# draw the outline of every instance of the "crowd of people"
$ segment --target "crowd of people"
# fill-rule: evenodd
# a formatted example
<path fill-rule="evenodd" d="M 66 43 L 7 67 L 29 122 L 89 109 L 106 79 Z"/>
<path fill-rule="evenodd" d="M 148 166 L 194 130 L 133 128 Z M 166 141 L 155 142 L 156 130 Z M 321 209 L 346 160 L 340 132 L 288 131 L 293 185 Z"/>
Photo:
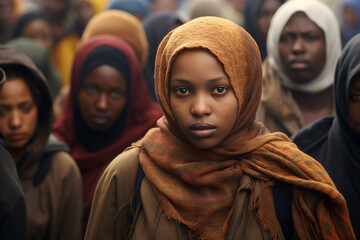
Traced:
<path fill-rule="evenodd" d="M 244 239 L 360 239 L 360 83 L 360 0 L 60 0 L 1 0 L 0 8 L 0 239 L 74 239 L 157 239 L 199 240 Z"/>

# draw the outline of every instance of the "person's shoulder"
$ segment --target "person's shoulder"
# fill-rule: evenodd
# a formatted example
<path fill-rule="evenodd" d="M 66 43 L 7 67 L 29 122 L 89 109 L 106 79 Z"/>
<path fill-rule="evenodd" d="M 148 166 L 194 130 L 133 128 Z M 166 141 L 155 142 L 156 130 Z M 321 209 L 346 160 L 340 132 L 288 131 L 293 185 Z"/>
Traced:
<path fill-rule="evenodd" d="M 61 169 L 62 173 L 68 175 L 66 174 L 75 173 L 80 173 L 79 169 L 75 161 L 68 152 L 62 151 L 56 151 L 58 152 L 54 152 L 51 158 L 52 162 L 52 168 L 57 169 Z"/>
<path fill-rule="evenodd" d="M 317 147 L 327 139 L 328 135 L 328 133 L 332 125 L 334 118 L 334 116 L 330 116 L 321 119 L 303 128 L 297 133 L 291 137 L 291 140 L 297 145 L 299 149 L 305 152 L 311 151 L 313 149 Z"/>
<path fill-rule="evenodd" d="M 113 159 L 108 166 L 106 170 L 106 172 L 111 172 L 114 174 L 119 175 L 123 175 L 123 174 L 127 175 L 129 171 L 132 172 L 135 168 L 136 170 L 139 162 L 140 147 L 136 146 L 131 146 L 125 150 Z"/>

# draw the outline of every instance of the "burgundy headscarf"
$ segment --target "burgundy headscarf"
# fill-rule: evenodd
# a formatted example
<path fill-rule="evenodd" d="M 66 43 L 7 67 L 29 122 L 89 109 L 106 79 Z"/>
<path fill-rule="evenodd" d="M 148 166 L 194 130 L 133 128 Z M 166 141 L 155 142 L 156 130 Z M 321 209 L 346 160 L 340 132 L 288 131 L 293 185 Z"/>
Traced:
<path fill-rule="evenodd" d="M 80 167 L 83 179 L 83 196 L 85 202 L 90 203 L 92 198 L 94 189 L 98 179 L 104 168 L 109 162 L 133 142 L 139 140 L 149 129 L 155 125 L 157 119 L 163 114 L 161 109 L 158 104 L 152 102 L 148 92 L 147 86 L 142 75 L 141 67 L 134 51 L 128 43 L 116 37 L 105 35 L 101 35 L 92 38 L 83 45 L 77 52 L 74 61 L 71 79 L 71 87 L 69 95 L 65 105 L 64 114 L 54 125 L 54 134 L 61 140 L 69 144 L 72 156 Z M 105 46 L 110 46 L 122 52 L 126 57 L 130 67 L 130 84 L 126 110 L 125 123 L 123 130 L 115 141 L 105 147 L 99 150 L 88 152 L 78 138 L 75 123 L 75 107 L 77 104 L 78 94 L 81 83 L 80 76 L 86 60 L 89 55 L 96 49 Z"/>

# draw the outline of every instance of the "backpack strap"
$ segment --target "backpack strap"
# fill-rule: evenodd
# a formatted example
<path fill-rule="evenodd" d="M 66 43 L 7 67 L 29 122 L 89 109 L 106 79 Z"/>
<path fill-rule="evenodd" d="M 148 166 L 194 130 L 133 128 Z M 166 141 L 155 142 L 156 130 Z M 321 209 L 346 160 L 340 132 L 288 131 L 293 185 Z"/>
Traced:
<path fill-rule="evenodd" d="M 276 215 L 279 222 L 284 235 L 285 239 L 291 239 L 294 231 L 293 225 L 292 214 L 292 199 L 293 201 L 292 185 L 289 184 L 284 182 L 276 181 L 273 187 L 274 208 L 275 206 Z"/>
<path fill-rule="evenodd" d="M 135 181 L 133 198 L 132 199 L 131 205 L 132 209 L 135 212 L 133 213 L 137 212 L 135 211 L 139 202 L 140 202 L 140 206 L 139 212 L 142 208 L 142 205 L 140 199 L 140 189 L 142 181 L 145 175 L 141 164 L 139 161 L 138 166 Z M 130 218 L 130 223 L 132 223 L 134 216 L 132 216 L 131 220 Z"/>

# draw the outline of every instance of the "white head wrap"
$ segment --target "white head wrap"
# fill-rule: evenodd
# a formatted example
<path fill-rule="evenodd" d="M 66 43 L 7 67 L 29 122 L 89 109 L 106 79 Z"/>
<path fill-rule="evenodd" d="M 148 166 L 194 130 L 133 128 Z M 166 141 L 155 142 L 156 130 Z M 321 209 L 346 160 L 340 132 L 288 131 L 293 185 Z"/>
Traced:
<path fill-rule="evenodd" d="M 314 94 L 322 91 L 330 87 L 333 83 L 335 68 L 337 60 L 341 52 L 341 40 L 339 24 L 334 14 L 330 8 L 318 0 L 290 0 L 283 4 L 276 12 L 272 18 L 267 38 L 268 59 L 270 64 L 274 69 L 280 78 L 283 85 L 290 89 Z M 325 38 L 326 50 L 326 62 L 322 71 L 315 79 L 307 83 L 298 83 L 293 81 L 286 76 L 279 55 L 279 41 L 281 32 L 289 20 L 296 12 L 301 12 L 305 13 L 307 17 L 323 30 Z"/>

